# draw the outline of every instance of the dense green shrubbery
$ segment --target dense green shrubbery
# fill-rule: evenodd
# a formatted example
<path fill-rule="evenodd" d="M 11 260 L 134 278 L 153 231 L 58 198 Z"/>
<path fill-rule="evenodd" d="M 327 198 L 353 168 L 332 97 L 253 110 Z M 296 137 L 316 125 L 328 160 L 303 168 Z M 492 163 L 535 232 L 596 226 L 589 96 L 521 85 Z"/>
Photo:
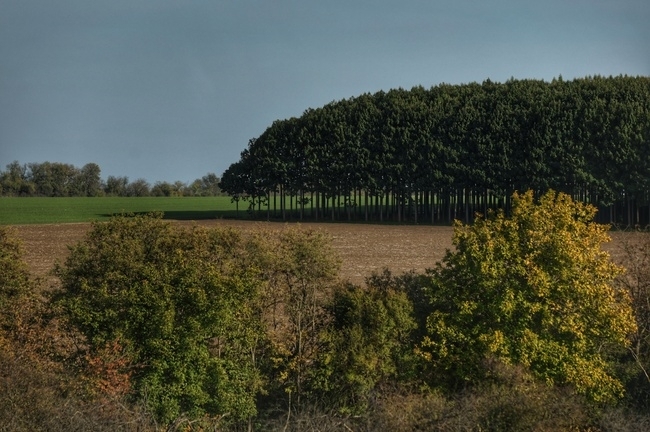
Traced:
<path fill-rule="evenodd" d="M 326 287 L 334 281 L 338 265 L 322 234 L 288 229 L 278 234 L 263 232 L 248 238 L 231 229 L 184 228 L 162 220 L 160 215 L 132 217 L 117 217 L 106 223 L 96 223 L 85 240 L 73 248 L 65 264 L 56 269 L 64 288 L 55 294 L 54 301 L 70 324 L 86 338 L 88 350 L 82 353 L 125 377 L 123 393 L 146 404 L 161 422 L 169 423 L 180 417 L 194 419 L 204 417 L 236 423 L 255 417 L 257 397 L 293 393 L 299 403 L 311 372 L 308 367 L 320 350 L 319 334 L 325 326 L 324 309 Z M 105 357 L 117 353 L 122 356 L 121 364 Z"/>
<path fill-rule="evenodd" d="M 73 248 L 65 266 L 56 268 L 64 288 L 53 299 L 69 320 L 87 339 L 91 357 L 100 354 L 106 347 L 115 346 L 126 359 L 116 372 L 128 375 L 126 393 L 134 393 L 139 399 L 144 399 L 162 422 L 170 422 L 182 415 L 196 418 L 207 414 L 214 415 L 227 414 L 238 420 L 255 415 L 255 397 L 261 384 L 261 378 L 250 353 L 258 349 L 260 325 L 254 305 L 260 289 L 254 268 L 242 266 L 231 258 L 238 246 L 235 233 L 212 231 L 196 228 L 188 232 L 158 218 L 140 217 L 132 218 L 120 217 L 104 224 L 96 224 L 86 241 Z"/>
<path fill-rule="evenodd" d="M 1 334 L 0 423 L 10 430 L 155 430 L 163 426 L 176 430 L 256 429 L 261 430 L 515 430 L 641 430 L 650 424 L 642 403 L 631 399 L 649 394 L 649 382 L 641 379 L 650 362 L 643 298 L 647 293 L 647 259 L 650 241 L 636 243 L 628 250 L 639 260 L 617 286 L 612 280 L 620 271 L 598 248 L 606 238 L 604 227 L 591 223 L 593 209 L 551 192 L 535 202 L 531 193 L 514 197 L 512 218 L 493 214 L 471 226 L 456 226 L 455 251 L 450 251 L 440 266 L 424 274 L 372 275 L 364 288 L 337 281 L 338 263 L 327 238 L 319 232 L 287 227 L 247 234 L 230 229 L 187 228 L 162 220 L 161 215 L 115 217 L 107 223 L 96 223 L 83 241 L 71 248 L 69 258 L 55 269 L 62 283 L 49 300 L 37 295 L 37 282 L 29 278 L 18 247 L 6 230 L 0 231 L 1 316 L 13 313 L 16 319 L 3 321 Z M 630 396 L 619 400 L 624 387 Z"/>

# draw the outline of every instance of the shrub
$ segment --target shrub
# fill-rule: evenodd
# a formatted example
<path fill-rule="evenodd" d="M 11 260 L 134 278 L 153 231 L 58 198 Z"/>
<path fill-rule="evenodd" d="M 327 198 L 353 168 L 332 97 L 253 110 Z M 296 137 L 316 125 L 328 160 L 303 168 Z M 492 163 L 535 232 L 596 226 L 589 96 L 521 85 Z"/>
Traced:
<path fill-rule="evenodd" d="M 374 285 L 370 279 L 366 289 L 350 284 L 341 285 L 334 292 L 328 309 L 332 320 L 327 328 L 326 335 L 328 344 L 319 357 L 319 362 L 315 365 L 315 369 L 320 369 L 320 380 L 314 383 L 314 391 L 320 394 L 323 399 L 329 401 L 329 406 L 337 409 L 341 412 L 356 413 L 363 412 L 368 406 L 370 396 L 378 391 L 381 384 L 397 381 L 401 375 L 405 375 L 413 356 L 412 352 L 411 331 L 416 327 L 412 317 L 412 306 L 405 294 L 388 286 Z"/>
<path fill-rule="evenodd" d="M 185 229 L 162 220 L 160 215 L 130 217 L 121 216 L 104 223 L 95 223 L 86 238 L 74 247 L 64 265 L 55 269 L 63 288 L 55 294 L 54 301 L 70 324 L 86 337 L 88 352 L 80 354 L 102 369 L 113 371 L 115 380 L 105 384 L 127 386 L 119 390 L 147 404 L 161 422 L 170 423 L 179 418 L 199 419 L 207 415 L 217 420 L 225 416 L 234 420 L 244 419 L 256 414 L 255 399 L 261 388 L 262 381 L 255 363 L 254 351 L 264 337 L 255 301 L 260 291 L 254 268 L 240 266 L 233 259 L 238 243 L 237 235 L 228 230 Z M 118 353 L 119 358 L 106 357 Z"/>

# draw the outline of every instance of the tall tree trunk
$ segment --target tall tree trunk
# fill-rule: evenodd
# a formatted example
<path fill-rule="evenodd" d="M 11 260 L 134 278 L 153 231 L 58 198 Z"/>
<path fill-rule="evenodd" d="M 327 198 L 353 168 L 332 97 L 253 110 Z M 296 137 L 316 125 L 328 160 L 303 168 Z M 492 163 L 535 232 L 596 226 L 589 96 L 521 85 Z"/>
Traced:
<path fill-rule="evenodd" d="M 282 220 L 286 222 L 286 204 L 285 199 L 284 186 L 280 184 L 280 204 L 282 216 Z"/>

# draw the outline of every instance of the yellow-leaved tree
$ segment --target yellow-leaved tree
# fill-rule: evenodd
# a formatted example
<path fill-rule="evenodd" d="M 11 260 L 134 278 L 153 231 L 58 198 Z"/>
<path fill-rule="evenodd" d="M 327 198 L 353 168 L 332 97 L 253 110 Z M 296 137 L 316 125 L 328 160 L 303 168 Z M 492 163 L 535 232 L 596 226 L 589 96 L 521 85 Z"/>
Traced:
<path fill-rule="evenodd" d="M 602 243 L 608 241 L 607 227 L 593 222 L 596 209 L 592 206 L 574 201 L 566 194 L 549 191 L 537 200 L 531 191 L 513 196 L 513 209 L 508 217 L 502 212 L 478 218 L 471 227 L 456 222 L 454 234 L 455 251 L 449 251 L 437 268 L 430 271 L 432 312 L 427 319 L 427 335 L 418 350 L 430 363 L 439 376 L 450 377 L 454 383 L 475 382 L 483 378 L 485 359 L 496 359 L 508 364 L 527 366 L 534 375 L 550 384 L 569 385 L 596 402 L 612 401 L 623 393 L 623 385 L 613 374 L 605 354 L 609 348 L 626 346 L 629 336 L 635 329 L 635 321 L 627 293 L 615 288 L 612 282 L 622 271 L 601 248 Z"/>

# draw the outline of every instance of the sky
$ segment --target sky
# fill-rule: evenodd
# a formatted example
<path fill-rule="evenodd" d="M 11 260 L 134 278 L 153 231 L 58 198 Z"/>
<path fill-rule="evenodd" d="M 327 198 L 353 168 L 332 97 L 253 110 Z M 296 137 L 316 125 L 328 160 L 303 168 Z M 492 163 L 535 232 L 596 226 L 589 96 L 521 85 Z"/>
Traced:
<path fill-rule="evenodd" d="M 442 83 L 453 84 L 514 79 L 571 79 L 597 75 L 650 76 L 650 0 L 327 0 L 0 0 L 0 171 L 12 162 L 63 162 L 80 168 L 88 162 L 99 164 L 103 180 L 112 175 L 147 181 L 190 182 L 211 172 L 219 175 L 240 157 L 240 153 L 275 120 L 301 116 L 304 111 L 338 100 L 394 88 L 433 87 Z"/>

